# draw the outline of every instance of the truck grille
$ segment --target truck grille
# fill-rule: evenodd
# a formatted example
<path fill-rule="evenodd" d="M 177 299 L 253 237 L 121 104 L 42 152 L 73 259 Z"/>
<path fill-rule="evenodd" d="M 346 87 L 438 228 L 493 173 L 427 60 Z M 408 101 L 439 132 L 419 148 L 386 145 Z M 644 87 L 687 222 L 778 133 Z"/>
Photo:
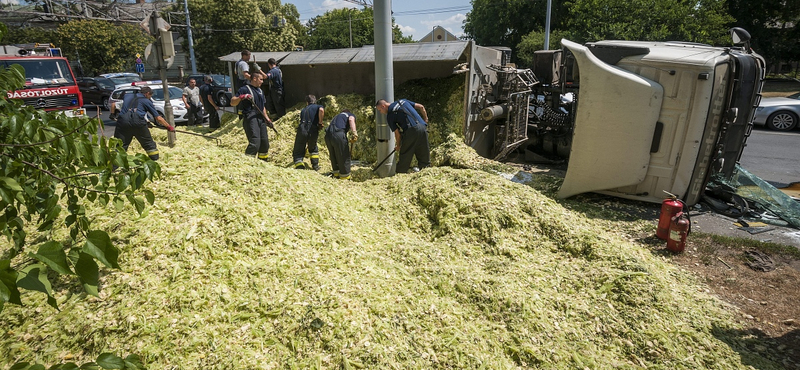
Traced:
<path fill-rule="evenodd" d="M 77 94 L 69 94 L 69 95 L 50 97 L 38 97 L 22 99 L 25 105 L 34 107 L 38 109 L 43 109 L 48 110 L 74 108 L 78 103 L 73 104 L 73 101 L 77 103 L 78 99 Z"/>

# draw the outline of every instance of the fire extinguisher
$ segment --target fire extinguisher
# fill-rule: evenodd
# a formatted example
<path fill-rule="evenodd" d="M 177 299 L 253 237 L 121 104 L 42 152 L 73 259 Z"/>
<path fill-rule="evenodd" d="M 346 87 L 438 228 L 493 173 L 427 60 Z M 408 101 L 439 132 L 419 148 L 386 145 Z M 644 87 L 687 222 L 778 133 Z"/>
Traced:
<path fill-rule="evenodd" d="M 667 241 L 667 249 L 673 252 L 680 253 L 685 249 L 686 240 L 691 228 L 691 223 L 687 213 L 679 212 L 671 218 L 669 230 L 669 237 Z"/>
<path fill-rule="evenodd" d="M 665 199 L 662 203 L 661 211 L 657 228 L 656 236 L 663 240 L 668 240 L 671 219 L 677 214 L 682 211 L 684 207 L 684 203 L 678 199 L 676 195 L 666 192 L 669 196 L 669 198 Z"/>

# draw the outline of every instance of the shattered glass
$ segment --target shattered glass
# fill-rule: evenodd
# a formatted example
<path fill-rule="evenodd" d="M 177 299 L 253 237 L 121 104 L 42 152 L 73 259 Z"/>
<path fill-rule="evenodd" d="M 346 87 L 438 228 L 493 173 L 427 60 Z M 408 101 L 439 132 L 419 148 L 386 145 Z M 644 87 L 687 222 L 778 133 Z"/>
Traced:
<path fill-rule="evenodd" d="M 724 193 L 734 198 L 733 194 L 746 200 L 747 210 L 743 216 L 744 218 L 778 226 L 785 226 L 800 228 L 800 203 L 788 195 L 737 164 L 733 175 L 729 181 L 720 174 L 714 174 L 708 185 L 713 197 Z"/>

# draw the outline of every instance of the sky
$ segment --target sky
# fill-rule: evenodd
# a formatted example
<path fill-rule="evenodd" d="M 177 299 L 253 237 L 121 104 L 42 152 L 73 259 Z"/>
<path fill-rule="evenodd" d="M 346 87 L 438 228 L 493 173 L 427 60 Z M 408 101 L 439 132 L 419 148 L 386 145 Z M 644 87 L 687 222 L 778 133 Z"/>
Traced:
<path fill-rule="evenodd" d="M 463 36 L 463 21 L 466 15 L 472 8 L 470 0 L 440 0 L 436 1 L 424 0 L 396 0 L 391 2 L 395 22 L 400 28 L 404 36 L 412 36 L 415 41 L 430 33 L 435 26 L 441 26 L 458 37 Z M 353 8 L 358 8 L 362 6 L 343 0 L 283 0 L 282 3 L 293 3 L 300 13 L 300 21 L 304 24 L 310 19 L 327 11 L 346 7 Z"/>

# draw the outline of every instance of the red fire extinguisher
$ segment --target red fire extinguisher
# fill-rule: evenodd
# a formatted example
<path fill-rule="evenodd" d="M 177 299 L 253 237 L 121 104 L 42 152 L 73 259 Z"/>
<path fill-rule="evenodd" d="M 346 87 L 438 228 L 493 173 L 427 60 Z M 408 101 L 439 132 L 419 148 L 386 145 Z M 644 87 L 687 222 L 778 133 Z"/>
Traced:
<path fill-rule="evenodd" d="M 684 208 L 684 204 L 674 194 L 667 193 L 670 197 L 664 200 L 662 204 L 660 216 L 657 228 L 656 236 L 663 240 L 668 240 L 671 219 Z"/>
<path fill-rule="evenodd" d="M 686 241 L 688 235 L 690 231 L 691 224 L 687 214 L 683 212 L 679 212 L 671 218 L 669 230 L 669 237 L 667 241 L 667 249 L 673 252 L 680 253 L 685 249 Z"/>

